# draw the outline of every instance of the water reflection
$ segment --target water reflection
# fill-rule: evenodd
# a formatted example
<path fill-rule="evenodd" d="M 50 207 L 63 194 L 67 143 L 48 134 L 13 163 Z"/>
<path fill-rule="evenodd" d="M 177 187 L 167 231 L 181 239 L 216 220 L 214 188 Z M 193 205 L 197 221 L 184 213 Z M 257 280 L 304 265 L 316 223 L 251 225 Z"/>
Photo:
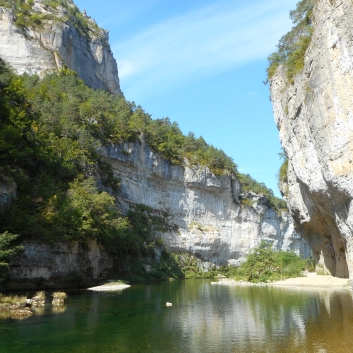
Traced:
<path fill-rule="evenodd" d="M 34 315 L 45 315 L 46 312 L 48 307 L 48 304 L 46 308 L 45 306 L 35 307 L 36 306 L 31 307 L 31 309 Z"/>
<path fill-rule="evenodd" d="M 54 308 L 44 312 L 44 317 L 36 316 L 24 322 L 0 323 L 0 332 L 1 352 L 48 352 L 55 346 L 57 352 L 168 352 L 201 353 L 225 352 L 290 352 L 345 352 L 351 352 L 353 328 L 353 299 L 350 291 L 314 290 L 261 287 L 234 287 L 212 286 L 209 281 L 191 280 L 168 282 L 151 285 L 139 285 L 118 293 L 83 293 L 79 295 L 70 295 L 70 300 L 64 307 Z M 172 308 L 164 306 L 167 301 L 173 302 Z M 10 326 L 15 330 L 3 334 Z M 60 315 L 53 315 L 55 311 L 62 310 Z"/>
<path fill-rule="evenodd" d="M 55 314 L 61 314 L 65 312 L 67 308 L 66 305 L 56 305 L 58 306 L 53 306 L 52 309 L 52 313 Z"/>
<path fill-rule="evenodd" d="M 4 320 L 5 318 L 5 320 L 10 318 L 11 317 L 11 313 L 8 311 L 0 311 L 0 320 Z"/>

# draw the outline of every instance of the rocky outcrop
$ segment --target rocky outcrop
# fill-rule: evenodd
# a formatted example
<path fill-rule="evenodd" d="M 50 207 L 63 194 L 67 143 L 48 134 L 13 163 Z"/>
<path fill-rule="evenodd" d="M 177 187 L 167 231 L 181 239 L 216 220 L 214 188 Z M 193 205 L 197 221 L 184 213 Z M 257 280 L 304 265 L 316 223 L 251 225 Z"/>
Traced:
<path fill-rule="evenodd" d="M 276 123 L 279 130 L 281 143 L 289 160 L 287 177 L 288 181 L 281 186 L 290 210 L 300 234 L 307 240 L 311 247 L 316 261 L 322 263 L 334 276 L 343 277 L 353 276 L 353 112 L 353 29 L 352 25 L 353 11 L 353 4 L 351 0 L 319 0 L 314 10 L 314 31 L 311 43 L 305 55 L 305 66 L 303 72 L 295 77 L 293 84 L 288 84 L 283 66 L 279 68 L 271 81 L 271 95 Z"/>
<path fill-rule="evenodd" d="M 91 241 L 84 245 L 77 242 L 48 244 L 37 241 L 27 241 L 22 244 L 24 246 L 24 250 L 12 257 L 10 264 L 10 274 L 11 280 L 7 285 L 7 289 L 21 289 L 41 287 L 53 288 L 64 287 L 73 287 L 93 285 L 101 281 L 113 267 L 112 261 L 106 250 L 95 241 Z"/>
<path fill-rule="evenodd" d="M 45 14 L 49 18 L 43 20 L 40 26 L 27 27 L 22 29 L 17 26 L 15 22 L 16 17 L 14 11 L 8 8 L 0 7 L 0 57 L 20 74 L 26 73 L 37 74 L 41 77 L 48 73 L 54 72 L 66 66 L 75 71 L 82 80 L 89 86 L 95 89 L 104 89 L 116 94 L 121 94 L 117 65 L 108 42 L 108 32 L 101 29 L 95 24 L 94 20 L 87 19 L 89 29 L 85 35 L 78 30 L 77 20 L 69 17 L 67 9 L 61 6 L 55 8 L 44 5 L 42 0 L 34 0 L 34 4 L 31 10 L 33 14 Z M 72 2 L 68 0 L 68 6 L 74 6 Z"/>
<path fill-rule="evenodd" d="M 306 257 L 310 256 L 310 249 L 304 240 L 295 232 L 293 222 L 290 216 L 284 212 L 280 215 L 267 206 L 267 198 L 251 193 L 247 195 L 242 194 L 240 184 L 236 177 L 228 175 L 216 176 L 206 167 L 184 167 L 171 164 L 160 155 L 151 150 L 143 138 L 135 143 L 123 143 L 119 145 L 112 145 L 102 148 L 99 152 L 106 161 L 112 165 L 115 175 L 120 181 L 121 185 L 117 196 L 122 210 L 126 212 L 136 204 L 144 204 L 151 208 L 154 213 L 164 218 L 168 226 L 159 235 L 169 250 L 180 253 L 188 252 L 211 266 L 216 265 L 239 264 L 250 251 L 264 240 L 272 241 L 274 248 L 281 250 L 293 250 Z M 241 199 L 246 197 L 251 207 L 242 205 Z"/>

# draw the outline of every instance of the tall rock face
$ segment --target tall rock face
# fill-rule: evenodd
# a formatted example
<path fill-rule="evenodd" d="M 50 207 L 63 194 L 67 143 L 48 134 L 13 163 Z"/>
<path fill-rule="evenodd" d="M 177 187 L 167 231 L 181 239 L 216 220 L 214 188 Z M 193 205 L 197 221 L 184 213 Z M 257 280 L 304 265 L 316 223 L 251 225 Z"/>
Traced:
<path fill-rule="evenodd" d="M 102 157 L 113 166 L 115 176 L 120 179 L 121 185 L 117 196 L 122 209 L 126 211 L 133 208 L 135 204 L 143 204 L 149 207 L 156 214 L 163 217 L 168 225 L 167 230 L 159 234 L 168 249 L 178 253 L 188 253 L 194 255 L 205 263 L 205 267 L 216 265 L 238 264 L 242 262 L 247 254 L 263 240 L 271 242 L 274 248 L 280 250 L 292 250 L 306 257 L 310 257 L 310 249 L 306 242 L 296 233 L 292 219 L 288 213 L 277 215 L 275 211 L 267 206 L 267 199 L 261 196 L 250 193 L 246 195 L 241 193 L 241 185 L 237 179 L 228 175 L 216 176 L 206 167 L 184 167 L 171 164 L 160 155 L 152 151 L 143 138 L 140 142 L 106 146 L 99 151 Z M 252 206 L 242 206 L 241 201 L 245 197 L 252 202 Z"/>
<path fill-rule="evenodd" d="M 117 65 L 110 48 L 108 41 L 108 32 L 100 29 L 92 19 L 85 17 L 87 28 L 80 31 L 80 23 L 75 17 L 70 15 L 67 8 L 61 6 L 53 7 L 45 6 L 42 0 L 35 0 L 31 11 L 33 15 L 43 16 L 42 24 L 22 28 L 17 25 L 15 11 L 9 8 L 0 7 L 0 57 L 20 74 L 26 73 L 37 74 L 41 77 L 48 73 L 54 72 L 66 66 L 76 72 L 81 79 L 89 86 L 95 89 L 104 89 L 116 94 L 121 94 Z M 75 7 L 72 2 L 68 0 L 68 6 Z"/>
<path fill-rule="evenodd" d="M 353 28 L 352 24 L 353 12 L 353 4 L 351 0 L 319 0 L 314 10 L 314 31 L 311 44 L 305 54 L 305 66 L 303 72 L 295 77 L 293 85 L 288 83 L 283 67 L 278 69 L 271 81 L 271 95 L 276 123 L 280 133 L 280 140 L 289 161 L 287 177 L 288 181 L 282 184 L 282 191 L 286 196 L 287 203 L 300 233 L 310 244 L 316 261 L 322 263 L 334 276 L 353 278 L 353 103 Z"/>
<path fill-rule="evenodd" d="M 28 289 L 43 286 L 50 288 L 94 285 L 106 277 L 113 267 L 112 259 L 103 247 L 94 240 L 81 245 L 78 241 L 51 244 L 35 241 L 26 241 L 22 244 L 25 249 L 12 257 L 10 264 L 10 273 L 11 281 L 6 285 L 6 289 Z"/>

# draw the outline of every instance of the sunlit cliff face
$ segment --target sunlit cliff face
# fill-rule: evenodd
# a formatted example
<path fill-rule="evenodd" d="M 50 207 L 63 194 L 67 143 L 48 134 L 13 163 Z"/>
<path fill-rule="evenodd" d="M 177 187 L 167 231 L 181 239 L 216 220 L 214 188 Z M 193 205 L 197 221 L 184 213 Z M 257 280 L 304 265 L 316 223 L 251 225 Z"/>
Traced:
<path fill-rule="evenodd" d="M 281 187 L 299 232 L 310 244 L 316 261 L 328 269 L 331 274 L 340 277 L 348 277 L 353 274 L 353 209 L 352 205 L 353 191 L 353 163 L 352 159 L 353 145 L 353 106 L 352 102 L 353 72 L 353 48 L 351 40 L 353 33 L 351 21 L 353 13 L 353 3 L 349 0 L 340 0 L 334 1 L 320 0 L 314 10 L 314 31 L 311 43 L 305 55 L 305 66 L 303 71 L 294 78 L 293 84 L 288 83 L 283 67 L 279 68 L 271 81 L 271 95 L 276 123 L 279 130 L 282 146 L 289 160 L 287 183 Z"/>
<path fill-rule="evenodd" d="M 125 211 L 134 203 L 140 203 L 148 206 L 158 215 L 164 215 L 165 222 L 169 225 L 160 235 L 168 249 L 175 252 L 188 252 L 195 255 L 210 266 L 232 264 L 236 265 L 244 261 L 246 255 L 263 240 L 270 242 L 276 250 L 292 250 L 305 257 L 310 257 L 310 249 L 305 241 L 295 232 L 293 222 L 289 214 L 284 212 L 280 216 L 272 209 L 267 206 L 265 198 L 255 194 L 250 195 L 252 206 L 243 206 L 240 201 L 241 186 L 238 180 L 228 175 L 216 176 L 206 167 L 184 167 L 173 165 L 158 154 L 151 150 L 145 141 L 133 143 L 126 143 L 108 146 L 99 151 L 104 160 L 112 165 L 115 177 L 119 179 L 121 184 L 118 193 L 119 206 Z"/>
<path fill-rule="evenodd" d="M 99 28 L 92 19 L 85 19 L 88 35 L 83 35 L 74 24 L 66 19 L 69 15 L 66 9 L 60 6 L 56 8 L 45 6 L 39 1 L 35 1 L 31 10 L 32 14 L 51 16 L 50 20 L 43 19 L 40 26 L 29 26 L 23 29 L 18 27 L 14 11 L 8 8 L 0 8 L 0 57 L 20 74 L 26 73 L 31 74 L 37 74 L 42 77 L 46 74 L 67 67 L 75 71 L 82 80 L 89 86 L 95 89 L 104 89 L 114 93 L 121 93 L 117 65 L 110 48 L 107 32 Z"/>

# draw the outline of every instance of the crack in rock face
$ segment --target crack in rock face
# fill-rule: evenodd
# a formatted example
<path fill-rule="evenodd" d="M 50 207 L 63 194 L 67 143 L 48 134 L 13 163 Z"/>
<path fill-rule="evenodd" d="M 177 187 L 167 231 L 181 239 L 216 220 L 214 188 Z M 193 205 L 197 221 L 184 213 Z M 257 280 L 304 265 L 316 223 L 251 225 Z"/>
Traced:
<path fill-rule="evenodd" d="M 353 277 L 353 161 L 353 40 L 353 4 L 351 0 L 319 0 L 314 10 L 314 31 L 311 43 L 305 54 L 305 65 L 303 71 L 295 77 L 292 84 L 288 83 L 284 67 L 279 67 L 271 81 L 271 96 L 276 124 L 279 130 L 281 143 L 289 161 L 287 177 L 288 181 L 281 186 L 289 208 L 299 232 L 308 242 L 312 249 L 316 262 L 324 267 L 334 276 L 346 278 Z"/>

